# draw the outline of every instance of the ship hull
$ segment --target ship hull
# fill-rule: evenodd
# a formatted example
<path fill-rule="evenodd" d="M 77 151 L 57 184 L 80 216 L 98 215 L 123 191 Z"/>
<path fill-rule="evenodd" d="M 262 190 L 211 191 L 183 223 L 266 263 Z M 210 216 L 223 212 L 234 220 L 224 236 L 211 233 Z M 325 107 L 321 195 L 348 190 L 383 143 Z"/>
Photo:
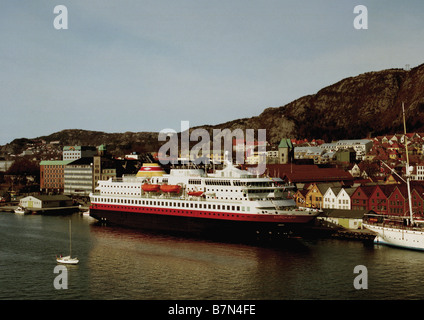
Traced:
<path fill-rule="evenodd" d="M 214 218 L 195 216 L 185 216 L 169 214 L 159 214 L 148 212 L 136 211 L 138 212 L 116 209 L 108 210 L 96 208 L 90 208 L 90 216 L 98 220 L 119 226 L 137 229 L 163 232 L 175 234 L 184 234 L 209 238 L 220 239 L 242 240 L 253 239 L 270 239 L 277 240 L 300 235 L 304 227 L 314 219 L 314 216 L 301 215 L 297 216 L 282 216 L 272 219 L 260 219 L 260 216 L 256 221 L 252 221 L 254 215 L 248 219 L 245 215 L 240 215 L 238 220 L 219 218 Z"/>
<path fill-rule="evenodd" d="M 424 251 L 424 232 L 422 231 L 408 229 L 402 228 L 393 228 L 385 226 L 385 227 L 369 224 L 363 224 L 364 227 L 376 233 L 377 235 L 374 241 L 375 244 L 379 244 L 384 245 L 401 248 L 415 250 Z"/>

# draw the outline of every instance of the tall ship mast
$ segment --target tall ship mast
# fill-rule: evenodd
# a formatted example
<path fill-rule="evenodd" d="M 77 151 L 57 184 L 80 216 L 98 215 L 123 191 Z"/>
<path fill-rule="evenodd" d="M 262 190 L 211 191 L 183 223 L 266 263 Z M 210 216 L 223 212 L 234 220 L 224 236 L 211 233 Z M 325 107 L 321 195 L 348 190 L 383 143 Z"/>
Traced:
<path fill-rule="evenodd" d="M 91 203 L 90 214 L 93 218 L 121 226 L 140 229 L 170 232 L 179 232 L 211 237 L 228 237 L 234 239 L 255 237 L 260 238 L 284 238 L 294 234 L 320 214 L 319 210 L 307 208 L 297 208 L 292 197 L 294 187 L 285 184 L 281 178 L 258 177 L 253 173 L 237 168 L 227 161 L 226 166 L 209 175 L 202 169 L 171 169 L 168 175 L 156 163 L 143 164 L 136 176 L 126 176 L 122 178 L 99 181 L 94 193 L 90 194 Z"/>
<path fill-rule="evenodd" d="M 377 234 L 374 241 L 375 243 L 409 249 L 420 250 L 424 250 L 424 221 L 415 219 L 412 205 L 412 201 L 410 183 L 412 169 L 409 164 L 408 146 L 406 126 L 404 104 L 402 103 L 403 122 L 404 128 L 406 155 L 406 181 L 404 180 L 407 186 L 409 211 L 409 215 L 405 216 L 394 216 L 374 214 L 369 214 L 364 217 L 363 226 Z"/>

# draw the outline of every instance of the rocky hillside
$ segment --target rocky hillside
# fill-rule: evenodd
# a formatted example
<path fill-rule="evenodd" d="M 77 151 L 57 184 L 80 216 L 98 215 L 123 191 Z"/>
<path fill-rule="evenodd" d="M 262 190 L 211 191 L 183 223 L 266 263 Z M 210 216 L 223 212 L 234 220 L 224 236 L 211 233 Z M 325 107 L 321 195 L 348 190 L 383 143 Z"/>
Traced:
<path fill-rule="evenodd" d="M 389 133 L 402 132 L 401 104 L 405 103 L 408 131 L 424 132 L 424 64 L 407 71 L 400 69 L 392 69 L 375 72 L 370 72 L 344 79 L 319 91 L 315 94 L 302 97 L 284 106 L 266 109 L 258 116 L 230 121 L 219 125 L 201 127 L 211 131 L 215 128 L 242 129 L 266 129 L 268 141 L 275 144 L 283 137 L 298 138 L 319 138 L 328 141 L 339 139 L 361 138 Z M 64 130 L 48 136 L 36 138 L 49 142 L 54 141 L 60 141 L 62 145 L 94 145 L 107 144 L 109 151 L 118 154 L 134 151 L 142 152 L 158 150 L 159 144 L 157 139 L 158 133 L 148 132 L 140 132 L 110 133 L 82 130 Z M 10 152 L 16 153 L 24 149 L 29 140 L 25 139 L 16 139 L 0 149 L 3 153 Z"/>
<path fill-rule="evenodd" d="M 376 72 L 371 72 L 344 79 L 319 91 L 315 94 L 302 97 L 284 106 L 265 109 L 259 116 L 250 118 L 231 121 L 214 127 L 243 128 L 267 128 L 267 138 L 272 143 L 278 143 L 282 137 L 299 138 L 320 138 L 328 141 L 340 139 L 359 138 L 403 131 L 401 112 L 402 101 L 405 105 L 408 131 L 424 132 L 424 64 L 407 71 L 400 69 L 393 69 Z"/>

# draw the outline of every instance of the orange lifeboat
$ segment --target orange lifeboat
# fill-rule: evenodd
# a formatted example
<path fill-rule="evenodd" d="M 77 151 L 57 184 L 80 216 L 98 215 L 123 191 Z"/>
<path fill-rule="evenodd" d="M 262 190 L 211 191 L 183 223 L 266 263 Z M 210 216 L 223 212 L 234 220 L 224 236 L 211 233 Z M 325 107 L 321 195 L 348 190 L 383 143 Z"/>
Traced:
<path fill-rule="evenodd" d="M 142 185 L 142 187 L 143 191 L 148 192 L 158 192 L 160 188 L 161 187 L 157 184 L 148 184 L 146 183 Z"/>
<path fill-rule="evenodd" d="M 161 191 L 168 193 L 179 193 L 181 188 L 181 186 L 177 185 L 170 185 L 164 184 L 160 186 Z"/>
<path fill-rule="evenodd" d="M 186 193 L 190 196 L 201 196 L 203 193 L 203 191 L 193 191 Z"/>

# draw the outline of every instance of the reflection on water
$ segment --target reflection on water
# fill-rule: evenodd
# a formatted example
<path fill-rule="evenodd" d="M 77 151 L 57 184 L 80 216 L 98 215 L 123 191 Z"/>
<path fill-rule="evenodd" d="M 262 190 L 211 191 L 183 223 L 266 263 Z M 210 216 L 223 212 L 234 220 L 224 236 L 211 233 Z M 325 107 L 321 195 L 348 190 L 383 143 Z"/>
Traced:
<path fill-rule="evenodd" d="M 286 299 L 421 299 L 424 293 L 420 282 L 424 260 L 424 253 L 376 246 L 366 246 L 360 242 L 333 240 L 297 240 L 274 246 L 236 243 L 226 243 L 146 233 L 132 230 L 98 225 L 79 215 L 72 215 L 72 241 L 73 253 L 81 260 L 78 266 L 68 266 L 68 290 L 56 290 L 53 285 L 54 278 L 55 255 L 67 253 L 69 249 L 68 217 L 19 216 L 12 214 L 0 213 L 0 299 L 162 299 L 265 299 L 269 300 Z M 356 276 L 353 272 L 355 265 L 365 265 L 368 270 L 368 290 L 356 290 L 352 284 Z"/>

